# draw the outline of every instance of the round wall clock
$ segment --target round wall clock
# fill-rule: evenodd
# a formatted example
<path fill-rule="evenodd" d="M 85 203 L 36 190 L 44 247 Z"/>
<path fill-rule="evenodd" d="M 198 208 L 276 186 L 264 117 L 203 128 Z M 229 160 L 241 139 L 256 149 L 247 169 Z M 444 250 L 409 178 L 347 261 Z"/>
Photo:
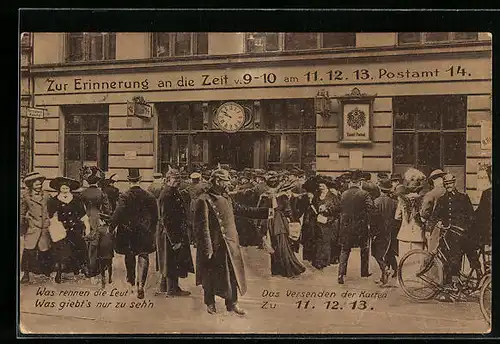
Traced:
<path fill-rule="evenodd" d="M 240 105 L 234 102 L 226 102 L 220 106 L 217 110 L 215 114 L 215 120 L 221 130 L 228 132 L 236 132 L 242 128 L 245 122 L 245 112 L 244 108 Z"/>

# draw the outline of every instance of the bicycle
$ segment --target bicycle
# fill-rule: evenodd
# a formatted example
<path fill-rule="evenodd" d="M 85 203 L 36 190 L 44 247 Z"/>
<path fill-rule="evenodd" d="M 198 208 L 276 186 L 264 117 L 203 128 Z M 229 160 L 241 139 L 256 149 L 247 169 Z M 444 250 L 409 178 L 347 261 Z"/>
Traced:
<path fill-rule="evenodd" d="M 444 284 L 444 268 L 449 262 L 447 258 L 442 246 L 450 249 L 449 242 L 446 234 L 449 233 L 462 237 L 465 231 L 461 228 L 456 226 L 441 227 L 439 245 L 431 252 L 419 249 L 408 251 L 401 259 L 399 263 L 399 268 L 398 281 L 401 288 L 406 295 L 414 300 L 421 301 L 429 300 L 440 294 L 444 294 L 450 297 L 453 301 L 466 299 L 474 293 L 480 292 L 480 305 L 481 311 L 486 321 L 491 322 L 491 250 L 487 251 L 483 246 L 479 250 L 482 258 L 480 271 L 473 269 L 466 271 L 463 265 L 456 281 L 450 286 Z"/>

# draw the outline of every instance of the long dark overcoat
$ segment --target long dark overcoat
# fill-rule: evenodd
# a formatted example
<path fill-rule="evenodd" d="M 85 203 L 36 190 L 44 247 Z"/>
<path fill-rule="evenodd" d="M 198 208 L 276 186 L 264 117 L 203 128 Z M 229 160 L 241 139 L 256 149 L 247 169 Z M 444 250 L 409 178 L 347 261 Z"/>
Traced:
<path fill-rule="evenodd" d="M 231 268 L 234 273 L 239 291 L 243 296 L 247 290 L 244 265 L 238 234 L 235 224 L 235 215 L 258 219 L 266 219 L 268 215 L 268 208 L 259 208 L 243 206 L 233 202 L 227 194 L 221 195 L 210 189 L 207 193 L 201 194 L 196 203 L 194 216 L 195 234 L 197 241 L 196 268 L 196 285 L 212 285 L 216 296 L 227 298 L 231 289 Z M 209 260 L 208 255 L 213 255 Z"/>
<path fill-rule="evenodd" d="M 368 238 L 368 227 L 370 219 L 370 214 L 373 209 L 373 201 L 368 192 L 357 187 L 351 187 L 342 193 L 340 205 L 341 211 L 341 220 L 339 234 L 339 241 L 341 246 L 346 246 L 351 247 L 359 245 L 362 239 Z"/>
<path fill-rule="evenodd" d="M 134 186 L 119 196 L 116 208 L 112 216 L 110 227 L 113 229 L 117 227 L 115 243 L 115 252 L 119 254 L 130 254 L 135 255 L 145 253 L 149 254 L 156 250 L 155 239 L 155 235 L 158 218 L 158 211 L 156 199 L 151 193 L 138 186 Z"/>
<path fill-rule="evenodd" d="M 178 190 L 169 186 L 165 186 L 162 191 L 159 199 L 161 224 L 158 226 L 160 232 L 158 238 L 157 257 L 161 274 L 165 276 L 186 278 L 189 273 L 194 273 L 194 267 L 189 244 L 187 216 L 181 196 Z M 171 248 L 177 243 L 181 243 L 181 247 L 175 251 Z"/>

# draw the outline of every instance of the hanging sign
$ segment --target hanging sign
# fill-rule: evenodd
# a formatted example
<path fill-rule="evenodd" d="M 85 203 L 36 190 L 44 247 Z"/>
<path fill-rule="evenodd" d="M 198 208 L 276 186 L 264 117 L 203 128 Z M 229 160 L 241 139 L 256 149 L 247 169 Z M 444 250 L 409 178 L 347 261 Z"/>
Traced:
<path fill-rule="evenodd" d="M 481 161 L 479 163 L 478 161 L 477 184 L 477 190 L 479 191 L 483 191 L 491 187 L 491 185 L 487 172 L 488 167 L 491 166 L 491 162 Z"/>
<path fill-rule="evenodd" d="M 144 118 L 151 118 L 153 110 L 151 105 L 147 104 L 142 96 L 137 96 L 132 99 L 132 101 L 127 101 L 127 116 L 134 116 Z"/>
<path fill-rule="evenodd" d="M 373 113 L 373 104 L 375 96 L 376 95 L 370 96 L 360 93 L 359 89 L 354 88 L 351 93 L 338 98 L 338 102 L 340 103 L 341 115 L 341 135 L 340 144 L 365 144 L 372 143 L 371 132 Z"/>

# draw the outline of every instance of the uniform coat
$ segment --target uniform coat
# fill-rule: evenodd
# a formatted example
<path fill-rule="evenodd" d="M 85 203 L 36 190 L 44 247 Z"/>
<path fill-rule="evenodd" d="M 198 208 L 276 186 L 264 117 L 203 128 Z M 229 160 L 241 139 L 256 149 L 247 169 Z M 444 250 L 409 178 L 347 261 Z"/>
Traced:
<path fill-rule="evenodd" d="M 107 195 L 102 191 L 94 185 L 90 185 L 90 186 L 81 192 L 81 199 L 85 207 L 86 213 L 89 219 L 90 226 L 92 229 L 96 229 L 100 227 L 100 217 L 99 213 L 103 213 L 109 215 L 113 212 L 112 211 Z"/>
<path fill-rule="evenodd" d="M 233 272 L 240 294 L 244 295 L 247 289 L 245 277 L 244 264 L 237 231 L 235 225 L 235 215 L 258 219 L 266 219 L 268 215 L 268 208 L 260 208 L 248 207 L 233 203 L 229 195 L 217 193 L 213 188 L 201 195 L 196 202 L 194 220 L 197 245 L 196 266 L 196 284 L 213 288 L 215 295 L 225 298 L 229 298 L 231 294 L 231 276 Z M 212 259 L 207 258 L 212 254 Z"/>
<path fill-rule="evenodd" d="M 117 188 L 113 185 L 108 185 L 104 187 L 103 186 L 102 190 L 106 195 L 108 199 L 110 207 L 111 212 L 115 210 L 116 206 L 120 193 L 118 188 Z"/>
<path fill-rule="evenodd" d="M 194 268 L 192 259 L 187 231 L 186 212 L 178 189 L 169 186 L 165 186 L 161 193 L 159 201 L 160 211 L 160 219 L 161 223 L 158 227 L 160 231 L 158 235 L 157 257 L 159 265 L 159 269 L 162 275 L 173 278 L 179 277 L 183 278 L 187 277 L 188 273 L 194 273 Z M 178 243 L 183 244 L 175 251 L 171 248 Z"/>
<path fill-rule="evenodd" d="M 351 187 L 342 193 L 340 205 L 341 211 L 341 220 L 339 234 L 339 239 L 341 246 L 352 247 L 359 245 L 361 240 L 368 238 L 368 227 L 370 219 L 370 214 L 373 209 L 373 201 L 368 192 L 357 187 Z"/>
<path fill-rule="evenodd" d="M 29 250 L 37 248 L 41 251 L 44 252 L 49 250 L 51 246 L 51 240 L 48 228 L 50 224 L 47 205 L 51 196 L 47 193 L 43 191 L 38 195 L 33 191 L 27 189 L 21 196 L 20 214 L 21 212 L 21 221 L 26 221 L 28 225 L 26 232 L 24 235 L 24 248 Z"/>
<path fill-rule="evenodd" d="M 116 209 L 112 216 L 110 227 L 113 229 L 120 225 L 116 233 L 115 252 L 119 254 L 132 255 L 145 254 L 149 254 L 155 251 L 155 235 L 158 218 L 158 208 L 156 200 L 152 194 L 138 186 L 134 186 L 119 196 Z"/>

